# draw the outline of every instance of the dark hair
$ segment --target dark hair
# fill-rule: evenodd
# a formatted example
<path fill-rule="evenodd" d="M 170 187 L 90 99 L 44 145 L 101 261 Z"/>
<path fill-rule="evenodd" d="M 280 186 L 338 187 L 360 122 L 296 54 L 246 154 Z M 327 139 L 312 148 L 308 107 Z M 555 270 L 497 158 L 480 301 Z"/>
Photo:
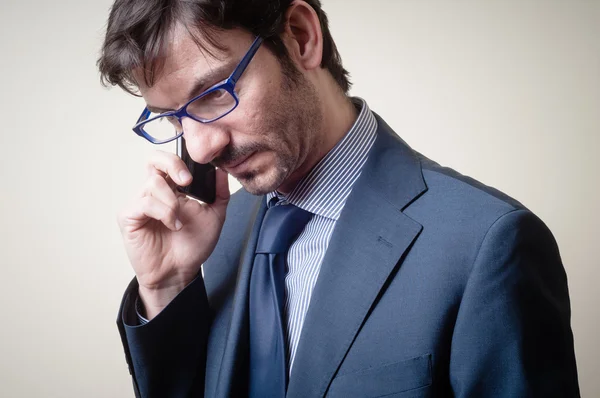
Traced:
<path fill-rule="evenodd" d="M 137 95 L 137 84 L 132 74 L 133 69 L 142 68 L 146 85 L 151 86 L 163 65 L 164 55 L 172 30 L 176 23 L 182 23 L 202 50 L 208 51 L 203 43 L 208 43 L 215 48 L 223 49 L 214 38 L 214 32 L 236 28 L 242 28 L 257 36 L 265 37 L 265 44 L 278 58 L 287 73 L 293 65 L 280 35 L 285 29 L 285 13 L 294 0 L 116 0 L 111 9 L 108 21 L 105 39 L 98 62 L 102 82 L 105 86 L 117 85 L 132 94 Z M 341 59 L 328 27 L 328 19 L 321 7 L 320 0 L 303 0 L 313 8 L 319 17 L 323 36 L 323 56 L 321 66 L 329 71 L 342 90 L 347 93 L 350 87 L 349 74 L 342 66 Z M 202 38 L 197 36 L 197 32 L 202 32 Z"/>

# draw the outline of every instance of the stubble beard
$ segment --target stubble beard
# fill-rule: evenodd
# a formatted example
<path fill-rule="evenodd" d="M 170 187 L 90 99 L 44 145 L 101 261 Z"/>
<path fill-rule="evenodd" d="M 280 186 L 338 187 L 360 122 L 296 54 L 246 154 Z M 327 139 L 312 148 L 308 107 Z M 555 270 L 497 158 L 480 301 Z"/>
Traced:
<path fill-rule="evenodd" d="M 277 189 L 302 165 L 317 142 L 319 142 L 322 117 L 320 102 L 317 92 L 310 82 L 303 75 L 299 74 L 292 77 L 285 76 L 280 97 L 271 102 L 264 125 L 267 138 L 266 142 L 253 149 L 260 151 L 265 150 L 274 154 L 275 162 L 265 170 L 250 170 L 236 177 L 245 190 L 254 195 L 264 195 Z"/>

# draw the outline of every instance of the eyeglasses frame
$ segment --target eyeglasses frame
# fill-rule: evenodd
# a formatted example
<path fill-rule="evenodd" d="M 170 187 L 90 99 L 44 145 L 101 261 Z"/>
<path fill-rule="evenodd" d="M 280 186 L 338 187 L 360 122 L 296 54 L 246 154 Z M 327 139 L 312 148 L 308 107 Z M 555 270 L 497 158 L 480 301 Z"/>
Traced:
<path fill-rule="evenodd" d="M 226 116 L 235 110 L 239 104 L 239 98 L 235 91 L 236 84 L 242 76 L 251 61 L 263 42 L 263 38 L 258 35 L 240 62 L 228 78 L 214 85 L 190 100 L 178 110 L 165 112 L 150 118 L 148 117 L 153 113 L 146 107 L 143 111 L 137 122 L 132 129 L 139 136 L 144 138 L 154 144 L 164 144 L 177 139 L 183 135 L 183 131 L 175 136 L 165 140 L 160 140 L 153 137 L 144 131 L 143 126 L 158 119 L 166 117 L 176 117 L 181 125 L 182 123 L 182 118 L 187 117 L 204 124 L 211 123 Z M 191 103 L 213 92 L 222 89 L 226 91 L 235 99 L 235 105 L 228 111 L 222 115 L 212 119 L 203 119 L 188 113 L 187 108 Z"/>

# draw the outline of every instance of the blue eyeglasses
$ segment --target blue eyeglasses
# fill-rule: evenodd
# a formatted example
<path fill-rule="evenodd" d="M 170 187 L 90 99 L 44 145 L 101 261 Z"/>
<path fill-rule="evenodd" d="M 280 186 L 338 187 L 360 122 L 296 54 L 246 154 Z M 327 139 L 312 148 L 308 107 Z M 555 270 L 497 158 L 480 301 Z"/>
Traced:
<path fill-rule="evenodd" d="M 178 110 L 156 114 L 145 108 L 132 130 L 137 134 L 155 144 L 163 144 L 174 140 L 183 135 L 183 129 L 181 119 L 186 116 L 201 123 L 211 123 L 231 113 L 239 105 L 239 99 L 235 91 L 235 86 L 258 50 L 263 41 L 262 37 L 257 37 L 248 51 L 230 76 L 225 80 L 216 84 L 191 100 Z"/>

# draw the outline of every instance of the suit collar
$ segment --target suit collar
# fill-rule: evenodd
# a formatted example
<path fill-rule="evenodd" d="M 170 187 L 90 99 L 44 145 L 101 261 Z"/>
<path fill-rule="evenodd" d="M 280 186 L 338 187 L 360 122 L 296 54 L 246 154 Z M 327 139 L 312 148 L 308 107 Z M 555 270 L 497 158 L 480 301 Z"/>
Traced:
<path fill-rule="evenodd" d="M 324 396 L 357 334 L 382 293 L 388 280 L 397 271 L 402 258 L 423 228 L 400 211 L 426 190 L 419 161 L 416 155 L 385 123 L 382 119 L 378 118 L 378 136 L 361 176 L 356 183 L 337 223 L 324 259 L 305 320 L 290 380 L 287 396 L 291 398 Z"/>
<path fill-rule="evenodd" d="M 367 162 L 364 167 L 362 177 L 357 183 L 356 189 L 370 189 L 384 200 L 388 201 L 391 205 L 399 210 L 403 210 L 414 200 L 427 190 L 423 177 L 420 160 L 417 155 L 387 124 L 382 118 L 375 114 L 378 125 L 377 139 Z"/>

